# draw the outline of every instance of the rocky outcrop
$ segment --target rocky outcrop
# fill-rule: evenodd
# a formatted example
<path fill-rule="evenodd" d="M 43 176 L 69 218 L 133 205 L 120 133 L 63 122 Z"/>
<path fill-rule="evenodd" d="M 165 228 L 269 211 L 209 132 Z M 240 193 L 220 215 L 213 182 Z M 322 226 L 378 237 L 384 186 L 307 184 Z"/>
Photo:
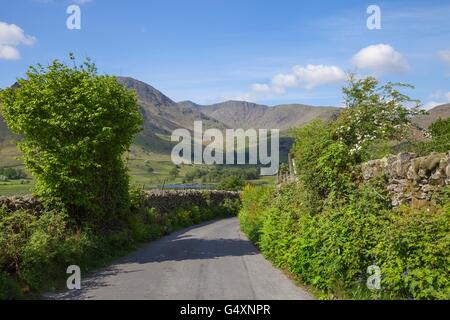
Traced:
<path fill-rule="evenodd" d="M 396 156 L 388 156 L 382 159 L 368 161 L 362 165 L 362 175 L 365 181 L 378 177 L 384 177 L 386 181 L 386 188 L 392 200 L 392 205 L 397 206 L 403 204 L 407 204 L 416 201 L 430 201 L 434 192 L 446 185 L 450 184 L 450 152 L 448 153 L 433 153 L 424 157 L 418 157 L 412 153 L 401 153 Z"/>

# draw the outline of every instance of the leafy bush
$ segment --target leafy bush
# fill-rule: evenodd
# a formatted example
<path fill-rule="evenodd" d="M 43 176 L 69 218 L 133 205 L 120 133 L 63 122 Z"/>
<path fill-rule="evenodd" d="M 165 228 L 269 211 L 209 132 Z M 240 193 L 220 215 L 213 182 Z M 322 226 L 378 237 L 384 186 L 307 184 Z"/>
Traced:
<path fill-rule="evenodd" d="M 442 152 L 446 152 L 450 150 L 450 118 L 444 119 L 439 119 L 430 125 L 429 129 L 432 139 L 431 141 L 427 143 L 427 150 L 429 151 Z"/>
<path fill-rule="evenodd" d="M 216 166 L 200 167 L 196 167 L 186 173 L 183 179 L 183 182 L 192 182 L 196 179 L 200 179 L 204 182 L 218 182 L 220 183 L 225 181 L 232 177 L 237 177 L 238 179 L 243 181 L 248 180 L 254 180 L 259 178 L 259 169 L 255 166 L 236 166 L 214 165 Z"/>
<path fill-rule="evenodd" d="M 258 244 L 260 240 L 261 227 L 267 213 L 266 211 L 270 204 L 273 191 L 273 189 L 269 187 L 255 187 L 251 185 L 246 185 L 243 190 L 241 196 L 242 207 L 238 215 L 241 229 L 253 243 Z"/>
<path fill-rule="evenodd" d="M 242 190 L 243 187 L 245 183 L 245 181 L 241 178 L 237 176 L 230 176 L 226 178 L 218 185 L 218 189 L 221 190 L 237 191 Z"/>
<path fill-rule="evenodd" d="M 60 198 L 65 205 L 72 219 L 79 224 L 90 223 L 104 227 L 109 222 L 113 223 L 121 219 L 129 205 L 128 196 L 128 178 L 122 156 L 132 143 L 134 135 L 139 131 L 142 119 L 138 109 L 135 94 L 119 84 L 115 77 L 98 75 L 95 65 L 88 60 L 83 65 L 71 67 L 56 61 L 47 67 L 39 66 L 29 68 L 26 79 L 18 79 L 18 86 L 0 91 L 1 112 L 9 127 L 24 138 L 18 145 L 24 154 L 25 165 L 36 178 L 35 195 L 44 198 Z"/>
<path fill-rule="evenodd" d="M 306 205 L 311 211 L 316 213 L 321 211 L 326 200 L 332 200 L 344 196 L 352 187 L 352 183 L 354 179 L 353 169 L 355 164 L 355 159 L 351 156 L 348 148 L 344 143 L 333 140 L 332 136 L 333 132 L 331 126 L 320 121 L 315 121 L 310 124 L 297 130 L 295 142 L 293 149 L 298 175 L 306 192 L 305 197 Z"/>
<path fill-rule="evenodd" d="M 3 176 L 7 178 L 8 179 L 15 180 L 22 179 L 26 179 L 27 177 L 26 173 L 21 169 L 5 167 L 6 168 L 0 168 L 0 176 Z"/>
<path fill-rule="evenodd" d="M 16 279 L 15 279 L 7 273 L 0 271 L 0 300 L 14 299 L 18 299 L 22 297 L 21 289 Z"/>
<path fill-rule="evenodd" d="M 65 268 L 70 264 L 65 264 L 73 255 L 74 248 L 83 244 L 82 237 L 72 238 L 73 232 L 67 228 L 67 217 L 64 213 L 53 210 L 47 210 L 40 214 L 22 210 L 11 212 L 4 210 L 0 210 L 0 270 L 16 277 L 31 290 L 38 290 L 42 288 L 51 286 L 65 271 Z"/>
<path fill-rule="evenodd" d="M 246 187 L 242 195 L 242 209 L 239 215 L 242 230 L 258 245 L 264 255 L 277 266 L 287 269 L 307 283 L 321 289 L 324 293 L 356 298 L 403 298 L 426 299 L 448 299 L 450 292 L 448 261 L 450 251 L 449 226 L 450 205 L 417 209 L 407 208 L 391 209 L 388 199 L 380 187 L 379 183 L 364 185 L 353 191 L 348 200 L 326 206 L 320 214 L 312 214 L 304 204 L 304 194 L 297 184 L 286 185 L 277 191 L 258 187 Z M 372 292 L 366 287 L 367 269 L 371 264 L 381 267 L 381 292 Z M 258 201 L 260 194 L 264 194 L 262 205 Z"/>
<path fill-rule="evenodd" d="M 450 299 L 450 272 L 449 268 L 450 244 L 450 208 L 440 208 L 426 207 L 419 209 L 412 209 L 408 207 L 403 207 L 388 214 L 389 223 L 383 231 L 384 235 L 374 248 L 373 253 L 382 271 L 382 281 L 383 291 L 392 298 L 403 297 L 418 299 Z"/>

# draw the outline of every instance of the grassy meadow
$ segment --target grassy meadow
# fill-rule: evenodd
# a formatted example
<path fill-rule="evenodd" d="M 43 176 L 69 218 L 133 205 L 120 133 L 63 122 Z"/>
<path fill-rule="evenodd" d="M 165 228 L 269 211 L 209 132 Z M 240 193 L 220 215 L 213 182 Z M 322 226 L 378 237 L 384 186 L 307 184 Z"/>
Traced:
<path fill-rule="evenodd" d="M 209 166 L 203 165 L 182 165 L 178 167 L 178 173 L 175 177 L 172 172 L 175 166 L 171 161 L 170 156 L 166 154 L 151 152 L 147 152 L 140 150 L 132 150 L 128 156 L 127 161 L 131 183 L 143 189 L 152 189 L 175 184 L 183 184 L 187 174 L 199 168 L 207 170 Z M 29 173 L 28 178 L 16 180 L 0 181 L 0 196 L 9 196 L 30 194 L 34 183 L 34 181 Z M 0 151 L 1 156 L 0 163 L 0 167 L 8 167 L 25 170 L 25 169 L 18 157 L 16 148 L 8 148 L 10 149 Z M 273 183 L 277 177 L 268 176 L 255 179 L 250 179 L 245 182 L 256 185 L 261 185 Z M 218 184 L 217 182 L 206 182 L 200 178 L 194 178 L 193 181 L 189 181 L 190 184 L 206 184 L 214 186 Z M 3 156 L 8 153 L 8 156 Z"/>

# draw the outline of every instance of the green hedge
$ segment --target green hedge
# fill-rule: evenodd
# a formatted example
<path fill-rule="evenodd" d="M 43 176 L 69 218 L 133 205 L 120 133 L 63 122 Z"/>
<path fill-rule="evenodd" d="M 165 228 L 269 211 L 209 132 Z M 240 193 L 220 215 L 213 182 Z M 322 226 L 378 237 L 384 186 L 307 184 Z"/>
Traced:
<path fill-rule="evenodd" d="M 365 185 L 354 191 L 347 201 L 326 206 L 320 214 L 312 214 L 306 205 L 304 192 L 298 184 L 291 184 L 275 190 L 262 187 L 246 187 L 242 195 L 243 207 L 239 214 L 242 229 L 259 247 L 264 255 L 277 266 L 285 269 L 297 276 L 306 284 L 312 285 L 324 293 L 325 297 L 336 296 L 343 298 L 370 299 L 374 298 L 393 299 L 450 299 L 450 272 L 448 268 L 450 256 L 450 207 L 448 199 L 442 202 L 448 204 L 417 208 L 403 207 L 391 210 L 389 203 L 382 190 L 375 185 Z M 365 284 L 368 277 L 367 268 L 373 264 L 381 268 L 381 290 L 377 292 L 370 291 Z M 260 195 L 264 195 L 260 203 Z"/>

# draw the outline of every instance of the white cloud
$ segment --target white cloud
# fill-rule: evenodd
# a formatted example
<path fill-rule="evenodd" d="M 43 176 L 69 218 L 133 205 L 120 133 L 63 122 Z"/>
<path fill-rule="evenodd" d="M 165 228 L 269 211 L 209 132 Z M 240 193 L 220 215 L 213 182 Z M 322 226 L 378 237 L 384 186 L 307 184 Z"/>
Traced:
<path fill-rule="evenodd" d="M 0 59 L 11 60 L 16 60 L 20 59 L 20 53 L 15 47 L 7 45 L 0 45 Z"/>
<path fill-rule="evenodd" d="M 346 73 L 342 70 L 336 66 L 316 65 L 309 65 L 305 67 L 297 66 L 294 67 L 294 74 L 296 75 L 299 85 L 308 89 L 311 89 L 318 86 L 336 83 L 338 83 L 346 80 Z"/>
<path fill-rule="evenodd" d="M 225 100 L 228 101 L 228 100 L 237 101 L 255 102 L 258 100 L 256 94 L 252 93 L 243 93 L 239 94 L 233 94 L 223 95 L 218 99 L 214 102 L 221 102 Z"/>
<path fill-rule="evenodd" d="M 445 104 L 445 102 L 441 102 L 431 101 L 427 103 L 423 106 L 423 109 L 427 110 L 427 111 L 437 106 Z"/>
<path fill-rule="evenodd" d="M 379 44 L 375 45 L 371 45 L 362 49 L 352 57 L 352 63 L 359 69 L 367 69 L 377 74 L 394 73 L 402 73 L 408 71 L 409 67 L 403 56 L 391 46 L 387 44 Z"/>
<path fill-rule="evenodd" d="M 449 101 L 450 103 L 450 92 L 448 92 L 441 90 L 439 90 L 434 92 L 428 97 L 432 100 L 433 100 L 444 101 L 442 100 Z"/>
<path fill-rule="evenodd" d="M 16 47 L 20 45 L 24 45 L 31 46 L 36 42 L 36 38 L 25 34 L 21 28 L 14 24 L 10 24 L 0 21 L 0 59 L 13 60 L 20 59 L 20 53 Z"/>
<path fill-rule="evenodd" d="M 257 92 L 269 92 L 271 89 L 269 85 L 265 84 L 254 83 L 256 84 L 252 84 L 251 89 L 252 87 L 252 91 Z"/>
<path fill-rule="evenodd" d="M 284 73 L 277 74 L 273 76 L 270 82 L 265 84 L 257 83 L 251 85 L 252 93 L 279 94 L 285 93 L 287 88 L 303 88 L 309 90 L 319 86 L 342 82 L 346 79 L 346 75 L 344 71 L 338 67 L 334 66 L 320 65 L 313 65 L 301 66 L 297 65 L 292 68 L 292 72 L 283 74 Z"/>
<path fill-rule="evenodd" d="M 439 57 L 445 62 L 449 64 L 450 64 L 450 50 L 443 50 L 439 52 Z"/>
<path fill-rule="evenodd" d="M 445 104 L 450 103 L 450 92 L 438 91 L 435 92 L 430 95 L 430 98 L 432 100 L 425 104 L 423 108 L 427 110 L 429 110 L 437 106 Z"/>
<path fill-rule="evenodd" d="M 285 88 L 294 87 L 298 85 L 298 82 L 296 77 L 295 74 L 277 74 L 272 78 L 271 83 L 272 90 L 276 92 L 284 92 Z"/>

